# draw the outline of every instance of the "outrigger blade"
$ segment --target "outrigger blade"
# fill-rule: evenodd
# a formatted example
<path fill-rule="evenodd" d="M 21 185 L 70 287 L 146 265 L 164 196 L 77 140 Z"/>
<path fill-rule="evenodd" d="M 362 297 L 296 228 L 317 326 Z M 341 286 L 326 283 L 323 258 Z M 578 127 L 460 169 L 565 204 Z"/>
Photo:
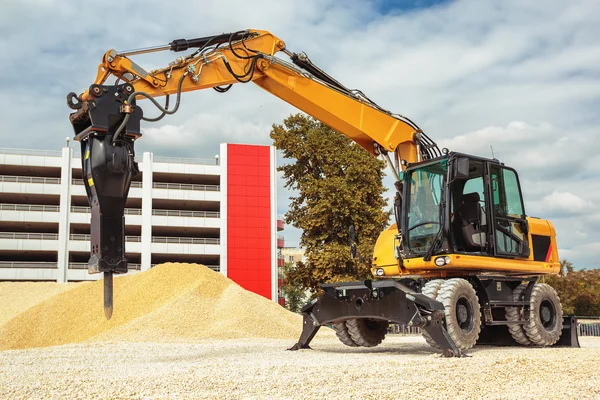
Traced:
<path fill-rule="evenodd" d="M 288 350 L 308 349 L 310 343 L 321 326 L 328 325 L 350 319 L 364 319 L 379 320 L 419 327 L 427 331 L 446 357 L 460 357 L 462 354 L 450 337 L 443 325 L 444 313 L 444 308 L 443 304 L 417 292 L 398 282 L 392 280 L 374 281 L 367 280 L 362 282 L 352 282 L 328 284 L 321 285 L 325 293 L 308 304 L 301 310 L 303 317 L 303 328 L 299 341 Z"/>

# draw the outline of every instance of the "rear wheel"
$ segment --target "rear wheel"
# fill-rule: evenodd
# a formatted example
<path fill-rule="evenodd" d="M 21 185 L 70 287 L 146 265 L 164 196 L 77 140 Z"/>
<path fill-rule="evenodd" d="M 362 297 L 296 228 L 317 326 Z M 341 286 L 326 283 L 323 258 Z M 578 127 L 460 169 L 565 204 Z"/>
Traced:
<path fill-rule="evenodd" d="M 336 335 L 341 342 L 346 345 L 352 347 L 358 347 L 358 344 L 355 343 L 352 339 L 352 338 L 348 332 L 348 329 L 345 321 L 337 323 L 336 323 L 332 325 L 332 327 L 336 333 Z"/>
<path fill-rule="evenodd" d="M 563 312 L 559 297 L 554 289 L 549 285 L 540 283 L 536 283 L 533 288 L 531 295 L 530 306 L 530 317 L 523 327 L 528 337 L 533 344 L 541 346 L 550 346 L 556 343 L 559 339 L 562 333 L 563 317 Z"/>
<path fill-rule="evenodd" d="M 445 306 L 445 323 L 446 329 L 449 335 L 460 350 L 467 350 L 473 347 L 478 339 L 481 328 L 481 315 L 479 302 L 475 291 L 471 284 L 464 279 L 458 278 L 455 278 L 444 281 L 438 292 L 437 299 Z"/>
<path fill-rule="evenodd" d="M 440 289 L 444 281 L 443 279 L 435 279 L 437 280 L 432 280 L 426 283 L 421 292 L 424 296 L 425 295 L 430 298 L 435 300 Z M 439 348 L 439 347 L 427 332 L 422 328 L 422 335 L 425 339 L 427 343 L 431 346 L 435 348 Z"/>
<path fill-rule="evenodd" d="M 365 347 L 373 347 L 379 345 L 385 337 L 389 324 L 387 321 L 367 319 L 351 319 L 346 321 L 346 325 L 350 336 L 357 345 Z"/>
<path fill-rule="evenodd" d="M 511 335 L 516 342 L 522 345 L 529 346 L 533 344 L 527 335 L 523 324 L 509 324 L 508 329 Z M 506 320 L 510 322 L 515 321 L 523 321 L 523 307 L 505 307 L 505 314 Z M 527 287 L 527 285 L 519 285 L 513 292 L 513 301 L 523 301 L 523 294 Z"/>

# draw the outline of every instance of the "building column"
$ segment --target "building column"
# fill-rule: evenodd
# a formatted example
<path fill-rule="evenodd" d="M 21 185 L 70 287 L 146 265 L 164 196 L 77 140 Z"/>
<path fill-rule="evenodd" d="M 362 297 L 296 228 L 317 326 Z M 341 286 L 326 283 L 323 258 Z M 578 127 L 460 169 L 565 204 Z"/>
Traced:
<path fill-rule="evenodd" d="M 227 247 L 228 243 L 227 236 L 228 231 L 227 226 L 227 168 L 228 160 L 227 156 L 228 150 L 227 143 L 220 143 L 220 156 L 219 160 L 220 170 L 220 263 L 219 270 L 224 276 L 228 276 L 227 271 Z"/>
<path fill-rule="evenodd" d="M 143 152 L 142 181 L 142 214 L 141 237 L 141 271 L 148 271 L 151 267 L 152 245 L 152 197 L 153 175 L 153 153 L 149 152 Z"/>
<path fill-rule="evenodd" d="M 71 204 L 72 162 L 73 152 L 70 146 L 62 148 L 61 171 L 61 184 L 59 210 L 58 243 L 58 248 L 57 263 L 58 271 L 57 282 L 62 283 L 67 282 L 68 278 L 67 273 L 68 273 L 69 253 L 68 249 L 70 233 L 70 218 Z"/>
<path fill-rule="evenodd" d="M 279 297 L 278 282 L 278 276 L 277 255 L 278 249 L 277 242 L 278 244 L 277 227 L 277 176 L 276 153 L 276 149 L 274 146 L 270 146 L 270 180 L 271 228 L 271 274 L 272 296 L 272 301 L 277 302 Z"/>

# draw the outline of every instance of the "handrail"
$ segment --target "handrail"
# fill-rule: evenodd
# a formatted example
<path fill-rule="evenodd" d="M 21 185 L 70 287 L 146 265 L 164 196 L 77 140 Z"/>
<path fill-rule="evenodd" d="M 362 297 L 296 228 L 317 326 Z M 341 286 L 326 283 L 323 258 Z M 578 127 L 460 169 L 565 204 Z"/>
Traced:
<path fill-rule="evenodd" d="M 29 240 L 33 239 L 38 240 L 58 240 L 58 233 L 37 233 L 15 232 L 0 232 L 0 239 L 25 239 Z"/>
<path fill-rule="evenodd" d="M 203 238 L 181 237 L 160 237 L 152 236 L 152 243 L 165 243 L 188 244 L 220 244 L 220 239 L 216 238 Z M 71 234 L 69 239 L 74 240 L 87 241 L 91 240 L 91 235 L 87 234 Z M 125 238 L 127 242 L 141 242 L 141 236 L 126 236 Z"/>

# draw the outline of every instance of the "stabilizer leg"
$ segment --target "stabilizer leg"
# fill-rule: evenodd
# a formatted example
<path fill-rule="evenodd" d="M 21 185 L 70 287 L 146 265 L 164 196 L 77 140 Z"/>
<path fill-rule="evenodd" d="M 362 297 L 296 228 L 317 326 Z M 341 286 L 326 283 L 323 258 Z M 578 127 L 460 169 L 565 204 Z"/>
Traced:
<path fill-rule="evenodd" d="M 320 327 L 320 325 L 316 324 L 313 319 L 310 315 L 305 313 L 303 316 L 303 330 L 300 337 L 299 341 L 290 348 L 288 349 L 293 351 L 301 349 L 310 349 L 309 343 L 310 343 L 316 334 Z"/>
<path fill-rule="evenodd" d="M 431 320 L 427 317 L 428 323 L 422 327 L 431 337 L 435 342 L 443 351 L 442 357 L 459 357 L 464 356 L 451 339 L 443 325 L 444 316 L 443 311 L 435 310 L 430 314 Z"/>

